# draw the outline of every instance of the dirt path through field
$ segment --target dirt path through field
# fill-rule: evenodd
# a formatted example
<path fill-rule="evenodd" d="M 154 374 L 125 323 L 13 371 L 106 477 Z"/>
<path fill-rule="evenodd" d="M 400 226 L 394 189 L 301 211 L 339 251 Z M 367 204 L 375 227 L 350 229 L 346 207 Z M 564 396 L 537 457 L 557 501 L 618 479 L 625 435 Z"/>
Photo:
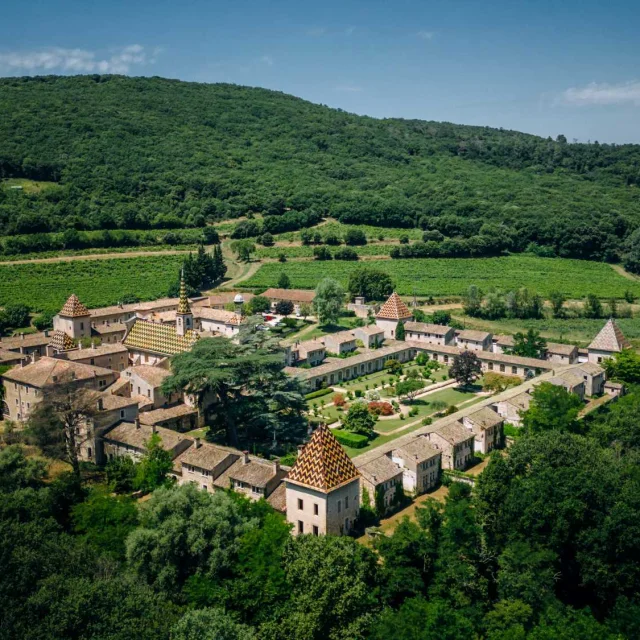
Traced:
<path fill-rule="evenodd" d="M 640 280 L 639 276 L 632 274 L 627 271 L 620 265 L 614 264 L 610 264 L 611 268 L 619 274 L 627 279 L 637 282 Z"/>

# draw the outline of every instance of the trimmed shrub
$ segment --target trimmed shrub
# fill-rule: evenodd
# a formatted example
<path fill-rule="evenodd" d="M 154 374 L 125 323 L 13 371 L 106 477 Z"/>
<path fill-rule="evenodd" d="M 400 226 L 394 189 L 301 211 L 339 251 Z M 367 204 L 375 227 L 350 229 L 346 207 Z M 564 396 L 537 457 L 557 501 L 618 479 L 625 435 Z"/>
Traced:
<path fill-rule="evenodd" d="M 373 401 L 368 403 L 368 411 L 374 415 L 381 416 L 388 416 L 393 415 L 394 411 L 392 405 L 387 402 L 381 402 Z"/>
<path fill-rule="evenodd" d="M 320 389 L 307 394 L 305 396 L 306 399 L 309 400 L 327 395 L 331 393 L 333 393 L 333 389 L 329 387 L 321 389 Z"/>
<path fill-rule="evenodd" d="M 333 402 L 334 406 L 339 407 L 344 407 L 346 404 L 346 400 L 343 394 L 339 393 L 338 393 L 333 396 Z"/>
<path fill-rule="evenodd" d="M 345 431 L 339 429 L 335 429 L 331 431 L 340 444 L 354 448 L 362 448 L 368 445 L 369 440 L 366 436 Z"/>

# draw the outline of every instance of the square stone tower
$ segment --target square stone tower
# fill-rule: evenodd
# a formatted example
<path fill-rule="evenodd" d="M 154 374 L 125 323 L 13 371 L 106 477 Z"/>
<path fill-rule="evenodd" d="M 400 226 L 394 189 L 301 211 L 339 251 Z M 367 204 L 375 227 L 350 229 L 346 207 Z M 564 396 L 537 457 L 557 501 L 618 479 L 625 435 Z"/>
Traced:
<path fill-rule="evenodd" d="M 88 337 L 91 335 L 91 315 L 87 308 L 83 305 L 75 294 L 72 294 L 67 300 L 61 310 L 53 319 L 54 330 L 63 332 L 75 340 L 79 338 Z"/>
<path fill-rule="evenodd" d="M 342 447 L 327 427 L 323 424 L 313 433 L 309 442 L 302 450 L 289 474 L 285 479 L 287 520 L 294 525 L 293 534 L 334 535 L 346 535 L 353 527 L 360 509 L 360 476 L 355 466 Z"/>
<path fill-rule="evenodd" d="M 395 339 L 397 326 L 400 322 L 404 323 L 412 319 L 412 314 L 406 305 L 397 293 L 393 292 L 386 302 L 383 305 L 376 316 L 376 325 L 380 328 L 384 330 L 384 335 L 385 339 Z"/>

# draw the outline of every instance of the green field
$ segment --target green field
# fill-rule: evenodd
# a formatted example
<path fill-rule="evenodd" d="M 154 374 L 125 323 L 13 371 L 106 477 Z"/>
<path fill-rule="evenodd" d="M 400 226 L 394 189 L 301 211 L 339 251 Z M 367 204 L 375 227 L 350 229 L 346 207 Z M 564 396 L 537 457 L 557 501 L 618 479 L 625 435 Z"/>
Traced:
<path fill-rule="evenodd" d="M 0 305 L 11 303 L 24 303 L 36 310 L 48 309 L 57 311 L 71 293 L 76 293 L 82 302 L 89 307 L 97 307 L 115 304 L 126 294 L 134 294 L 144 300 L 150 300 L 165 296 L 169 287 L 176 278 L 183 259 L 181 255 L 158 256 L 96 260 L 79 260 L 55 263 L 41 263 L 0 266 Z"/>
<path fill-rule="evenodd" d="M 351 229 L 361 230 L 366 234 L 368 242 L 380 242 L 381 238 L 386 241 L 391 240 L 398 241 L 401 236 L 406 236 L 412 241 L 422 240 L 423 230 L 413 228 L 407 229 L 382 227 L 367 225 L 357 225 L 345 224 L 335 221 L 331 221 L 318 227 L 311 229 L 312 232 L 318 231 L 324 237 L 330 233 L 338 236 L 338 238 L 343 239 L 346 232 Z M 301 231 L 294 231 L 277 234 L 276 240 L 299 241 L 301 238 Z"/>
<path fill-rule="evenodd" d="M 470 284 L 475 284 L 485 291 L 492 287 L 511 290 L 526 286 L 545 296 L 557 289 L 572 298 L 581 298 L 592 292 L 601 298 L 622 297 L 626 290 L 633 291 L 636 296 L 640 296 L 640 282 L 625 278 L 604 263 L 564 259 L 542 258 L 518 255 L 505 257 L 471 259 L 467 258 L 390 260 L 368 261 L 366 266 L 375 266 L 393 277 L 398 293 L 405 295 L 460 295 L 466 292 Z M 289 274 L 292 287 L 313 289 L 323 277 L 332 277 L 346 285 L 350 272 L 360 266 L 359 262 L 326 261 L 305 261 L 303 262 L 269 263 L 262 265 L 255 275 L 242 284 L 248 287 L 263 288 L 276 286 L 281 272 Z"/>
<path fill-rule="evenodd" d="M 289 258 L 309 258 L 313 257 L 314 246 L 309 245 L 305 246 L 299 245 L 295 245 L 264 247 L 257 244 L 254 256 L 258 258 L 268 258 L 277 259 L 283 252 Z M 371 256 L 388 256 L 395 245 L 387 243 L 378 243 L 361 246 L 348 247 L 354 250 L 360 256 L 366 257 Z M 330 253 L 334 254 L 337 249 L 344 248 L 345 245 L 329 246 Z"/>

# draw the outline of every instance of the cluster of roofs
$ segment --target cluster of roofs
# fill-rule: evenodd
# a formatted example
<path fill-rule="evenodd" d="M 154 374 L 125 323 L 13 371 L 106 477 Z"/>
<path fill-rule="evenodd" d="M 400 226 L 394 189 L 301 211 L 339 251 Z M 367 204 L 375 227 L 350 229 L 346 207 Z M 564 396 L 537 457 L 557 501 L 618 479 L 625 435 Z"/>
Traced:
<path fill-rule="evenodd" d="M 549 345 L 545 359 L 521 358 L 504 353 L 513 344 L 508 337 L 417 322 L 395 292 L 377 312 L 374 324 L 285 346 L 288 373 L 305 378 L 312 387 L 329 384 L 379 370 L 390 357 L 406 363 L 420 351 L 443 363 L 464 350 L 476 351 L 484 369 L 523 376 L 523 384 L 410 433 L 351 460 L 325 425 L 314 431 L 292 469 L 238 450 L 201 441 L 186 434 L 200 424 L 194 401 L 187 394 L 163 394 L 163 382 L 170 374 L 169 357 L 189 349 L 201 337 L 211 335 L 235 336 L 242 321 L 240 307 L 250 296 L 223 294 L 189 300 L 182 282 L 179 298 L 89 310 L 72 294 L 55 317 L 53 331 L 0 340 L 0 362 L 14 366 L 3 375 L 4 388 L 3 415 L 8 419 L 24 423 L 44 395 L 63 383 L 87 390 L 96 407 L 82 434 L 82 458 L 101 464 L 119 455 L 139 459 L 154 432 L 161 437 L 161 446 L 170 452 L 174 462 L 173 475 L 179 483 L 194 482 L 207 491 L 232 488 L 254 499 L 265 498 L 294 524 L 294 533 L 349 533 L 364 499 L 391 509 L 398 487 L 413 494 L 423 493 L 439 482 L 441 469 L 464 470 L 476 452 L 486 453 L 503 444 L 503 423 L 518 425 L 521 413 L 529 407 L 532 387 L 542 381 L 562 386 L 584 398 L 605 392 L 620 393 L 619 387 L 606 381 L 600 361 L 630 345 L 611 319 L 584 352 L 571 345 Z M 268 292 L 273 305 L 283 299 L 307 303 L 314 293 L 275 289 Z M 404 323 L 405 340 L 397 340 L 398 323 Z M 235 311 L 226 310 L 233 303 Z"/>

